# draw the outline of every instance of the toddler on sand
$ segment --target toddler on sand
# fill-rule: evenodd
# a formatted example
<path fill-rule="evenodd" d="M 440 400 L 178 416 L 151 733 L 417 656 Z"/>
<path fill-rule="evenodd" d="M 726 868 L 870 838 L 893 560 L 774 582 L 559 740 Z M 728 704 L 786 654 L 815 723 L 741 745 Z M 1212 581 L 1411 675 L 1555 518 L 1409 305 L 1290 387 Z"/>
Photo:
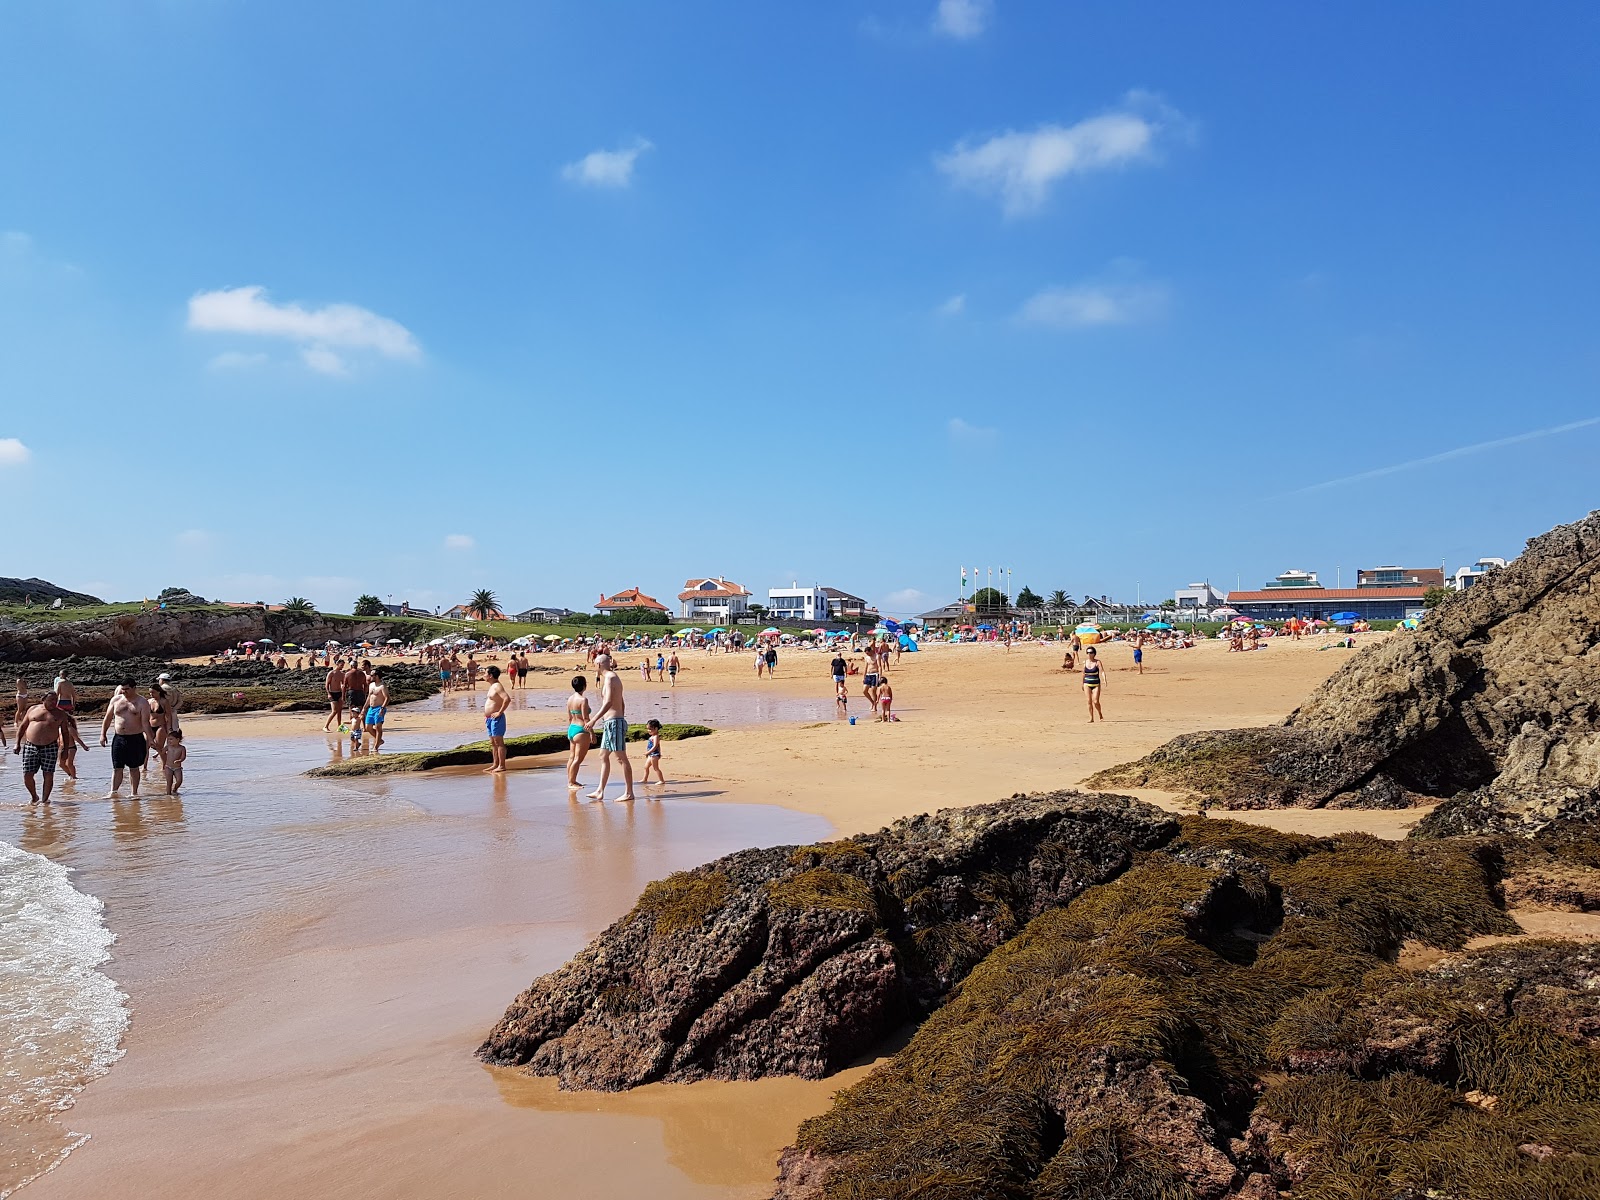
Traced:
<path fill-rule="evenodd" d="M 645 755 L 646 766 L 642 782 L 646 784 L 651 782 L 650 776 L 652 771 L 656 773 L 658 783 L 664 784 L 665 780 L 662 772 L 661 759 L 662 726 L 659 720 L 652 719 L 647 722 L 648 735 Z"/>

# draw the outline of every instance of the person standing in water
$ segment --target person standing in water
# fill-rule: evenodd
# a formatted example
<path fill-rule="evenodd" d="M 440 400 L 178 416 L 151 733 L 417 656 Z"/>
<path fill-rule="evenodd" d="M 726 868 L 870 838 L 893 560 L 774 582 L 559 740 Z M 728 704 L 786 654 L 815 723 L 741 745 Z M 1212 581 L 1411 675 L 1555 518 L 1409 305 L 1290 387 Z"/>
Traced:
<path fill-rule="evenodd" d="M 1082 685 L 1086 696 L 1089 714 L 1089 723 L 1093 723 L 1097 716 L 1103 722 L 1105 718 L 1101 709 L 1101 696 L 1104 672 L 1095 647 L 1092 645 L 1085 648 L 1082 670 Z"/>
<path fill-rule="evenodd" d="M 361 717 L 365 732 L 370 734 L 374 737 L 373 752 L 381 748 L 384 740 L 383 727 L 389 701 L 389 693 L 382 677 L 383 667 L 374 667 L 371 672 L 364 711 Z"/>
<path fill-rule="evenodd" d="M 484 704 L 484 718 L 491 745 L 492 764 L 484 773 L 504 773 L 506 769 L 505 737 L 507 728 L 506 712 L 511 699 L 500 681 L 501 672 L 499 667 L 491 665 L 487 670 L 489 684 Z"/>
<path fill-rule="evenodd" d="M 601 732 L 601 780 L 596 790 L 588 794 L 590 799 L 603 800 L 610 773 L 612 756 L 616 755 L 622 767 L 626 789 L 619 800 L 627 803 L 634 800 L 632 767 L 626 751 L 628 731 L 623 686 L 612 657 L 607 653 L 599 656 L 596 661 L 601 673 L 601 695 L 598 714 L 590 721 L 590 730 L 599 728 Z"/>
<path fill-rule="evenodd" d="M 332 731 L 334 724 L 342 724 L 345 673 L 343 665 L 343 658 L 334 661 L 327 674 L 325 681 L 325 690 L 329 706 L 329 714 L 325 724 L 325 731 Z"/>
<path fill-rule="evenodd" d="M 149 704 L 139 695 L 137 683 L 131 678 L 121 681 L 108 704 L 102 724 L 101 746 L 110 745 L 113 769 L 113 783 L 106 799 L 120 799 L 120 790 L 125 770 L 130 777 L 133 798 L 139 798 L 141 774 L 146 764 L 151 726 Z"/>
<path fill-rule="evenodd" d="M 577 773 L 592 743 L 592 735 L 589 729 L 591 714 L 586 694 L 587 677 L 581 673 L 574 676 L 571 682 L 573 695 L 569 697 L 567 705 L 569 748 L 569 755 L 567 771 L 569 792 L 579 789 Z"/>
<path fill-rule="evenodd" d="M 30 803 L 50 803 L 61 738 L 70 720 L 58 708 L 56 695 L 51 691 L 45 695 L 40 703 L 31 707 L 18 719 L 14 752 L 20 754 L 25 786 L 30 796 Z M 42 798 L 36 789 L 35 774 L 43 774 Z"/>

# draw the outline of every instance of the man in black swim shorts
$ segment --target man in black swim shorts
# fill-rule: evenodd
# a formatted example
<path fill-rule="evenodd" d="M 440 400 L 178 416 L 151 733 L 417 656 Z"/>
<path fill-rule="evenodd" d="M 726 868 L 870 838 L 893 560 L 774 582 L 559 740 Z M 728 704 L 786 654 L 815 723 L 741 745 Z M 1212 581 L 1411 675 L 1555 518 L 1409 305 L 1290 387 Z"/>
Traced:
<path fill-rule="evenodd" d="M 107 745 L 109 733 L 112 756 L 113 784 L 107 799 L 119 799 L 124 770 L 128 771 L 134 799 L 139 797 L 141 774 L 148 758 L 148 739 L 151 733 L 149 704 L 139 693 L 136 681 L 128 677 L 119 684 L 108 705 L 102 724 L 101 746 Z"/>

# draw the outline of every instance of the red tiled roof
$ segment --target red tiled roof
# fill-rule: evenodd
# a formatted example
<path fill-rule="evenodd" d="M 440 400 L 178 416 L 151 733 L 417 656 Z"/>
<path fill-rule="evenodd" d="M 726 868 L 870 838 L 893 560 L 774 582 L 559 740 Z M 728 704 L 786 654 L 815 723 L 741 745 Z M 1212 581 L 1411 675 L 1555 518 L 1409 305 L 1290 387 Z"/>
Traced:
<path fill-rule="evenodd" d="M 685 590 L 680 592 L 677 598 L 681 600 L 689 600 L 699 598 L 716 598 L 752 595 L 750 591 L 739 584 L 718 578 L 686 579 Z M 714 589 L 703 588 L 705 583 L 714 583 L 720 585 Z"/>
<path fill-rule="evenodd" d="M 1249 591 L 1234 591 L 1229 593 L 1227 603 L 1276 601 L 1280 602 L 1372 600 L 1421 600 L 1427 588 L 1419 586 L 1399 587 L 1337 588 L 1273 588 Z"/>
<path fill-rule="evenodd" d="M 645 608 L 669 612 L 668 608 L 657 600 L 643 593 L 636 587 L 621 591 L 609 597 L 602 596 L 595 606 L 597 609 L 616 608 L 620 609 L 631 608 Z"/>

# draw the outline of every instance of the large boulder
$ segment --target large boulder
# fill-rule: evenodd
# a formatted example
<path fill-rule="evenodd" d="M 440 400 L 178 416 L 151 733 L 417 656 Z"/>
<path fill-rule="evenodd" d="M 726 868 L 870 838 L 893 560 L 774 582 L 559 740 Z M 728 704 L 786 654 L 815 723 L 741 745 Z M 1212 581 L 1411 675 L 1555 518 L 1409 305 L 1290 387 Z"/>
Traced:
<path fill-rule="evenodd" d="M 1153 806 L 1118 796 L 1052 793 L 904 819 L 877 833 L 815 846 L 743 851 L 650 885 L 634 908 L 566 966 L 538 980 L 515 1000 L 479 1050 L 484 1060 L 557 1077 L 568 1088 L 621 1089 L 656 1080 L 745 1079 L 780 1073 L 817 1077 L 832 1073 L 883 1041 L 898 1026 L 935 1008 L 981 959 L 1035 916 L 1128 869 L 1137 852 L 1159 846 L 1177 833 L 1177 822 Z"/>
<path fill-rule="evenodd" d="M 1535 832 L 1555 822 L 1592 819 L 1600 810 L 1600 592 L 1594 582 L 1600 563 L 1599 512 L 1535 538 L 1516 561 L 1432 610 L 1416 633 L 1397 633 L 1368 647 L 1322 684 L 1280 727 L 1184 735 L 1137 762 L 1103 772 L 1091 781 L 1097 786 L 1150 786 L 1195 793 L 1209 805 L 1227 808 L 1354 806 L 1395 807 L 1423 800 L 1449 799 L 1427 827 L 1435 833 Z"/>

